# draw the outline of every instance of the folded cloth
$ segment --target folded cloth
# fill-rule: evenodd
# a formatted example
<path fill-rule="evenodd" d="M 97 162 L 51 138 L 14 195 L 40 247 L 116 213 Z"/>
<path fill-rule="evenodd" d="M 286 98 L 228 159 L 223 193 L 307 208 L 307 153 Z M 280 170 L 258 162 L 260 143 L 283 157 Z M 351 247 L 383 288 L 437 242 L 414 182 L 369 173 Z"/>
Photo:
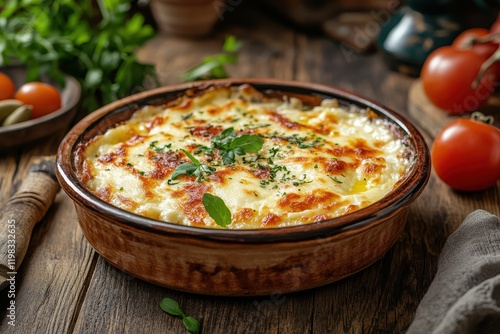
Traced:
<path fill-rule="evenodd" d="M 406 334 L 423 333 L 500 333 L 500 218 L 483 210 L 476 210 L 467 216 L 460 227 L 449 236 L 439 257 L 437 273 L 429 288 L 418 306 L 415 317 L 408 329 Z"/>

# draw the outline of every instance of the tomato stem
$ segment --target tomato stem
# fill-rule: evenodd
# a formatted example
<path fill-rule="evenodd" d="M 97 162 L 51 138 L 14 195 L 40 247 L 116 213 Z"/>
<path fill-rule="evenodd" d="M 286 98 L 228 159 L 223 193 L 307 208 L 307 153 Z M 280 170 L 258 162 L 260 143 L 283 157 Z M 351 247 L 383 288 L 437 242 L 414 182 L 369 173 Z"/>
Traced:
<path fill-rule="evenodd" d="M 472 120 L 481 122 L 492 125 L 494 122 L 494 117 L 491 115 L 485 115 L 482 113 L 478 111 L 476 111 L 471 114 L 471 118 Z"/>
<path fill-rule="evenodd" d="M 474 80 L 471 85 L 472 88 L 475 89 L 478 87 L 480 82 L 486 73 L 489 68 L 496 62 L 500 60 L 500 45 L 497 50 L 482 64 L 478 73 L 478 74 Z"/>
<path fill-rule="evenodd" d="M 492 33 L 479 37 L 472 38 L 465 43 L 463 45 L 464 48 L 469 48 L 476 44 L 482 44 L 490 42 L 498 38 L 500 38 L 500 32 L 496 32 L 498 33 Z"/>

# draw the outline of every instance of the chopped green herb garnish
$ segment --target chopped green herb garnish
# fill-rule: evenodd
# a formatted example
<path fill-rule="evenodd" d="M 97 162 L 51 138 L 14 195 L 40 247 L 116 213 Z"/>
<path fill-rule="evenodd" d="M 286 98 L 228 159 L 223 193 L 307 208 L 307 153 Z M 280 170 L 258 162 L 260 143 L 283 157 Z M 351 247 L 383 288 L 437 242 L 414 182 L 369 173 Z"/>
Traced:
<path fill-rule="evenodd" d="M 307 181 L 305 180 L 307 176 L 306 174 L 303 174 L 303 176 L 301 180 L 293 182 L 292 184 L 295 186 L 298 186 L 303 184 L 310 183 L 313 181 L 311 180 L 312 181 Z"/>
<path fill-rule="evenodd" d="M 154 150 L 154 151 L 160 153 L 158 152 L 163 152 L 164 150 L 168 148 L 168 149 L 171 148 L 172 144 L 171 143 L 167 144 L 162 147 L 160 147 L 156 146 L 157 142 L 156 140 L 151 142 L 149 147 Z"/>
<path fill-rule="evenodd" d="M 335 176 L 331 177 L 333 176 L 327 176 L 329 177 L 334 181 L 340 184 L 344 183 Z"/>
<path fill-rule="evenodd" d="M 269 153 L 271 154 L 271 157 L 275 157 L 276 155 L 279 151 L 280 150 L 279 147 L 271 147 L 273 148 L 269 149 Z"/>
<path fill-rule="evenodd" d="M 292 134 L 294 135 L 287 137 L 282 138 L 286 140 L 291 144 L 295 144 L 300 148 L 312 148 L 324 145 L 322 142 L 321 138 L 315 138 L 313 139 L 306 136 L 302 137 L 300 137 L 296 134 Z"/>

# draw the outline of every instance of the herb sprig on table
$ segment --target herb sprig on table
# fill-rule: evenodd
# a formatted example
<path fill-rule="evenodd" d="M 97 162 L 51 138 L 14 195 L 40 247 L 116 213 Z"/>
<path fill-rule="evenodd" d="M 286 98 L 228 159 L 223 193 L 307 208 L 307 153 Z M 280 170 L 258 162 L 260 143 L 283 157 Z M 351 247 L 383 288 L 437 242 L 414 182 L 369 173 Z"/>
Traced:
<path fill-rule="evenodd" d="M 207 56 L 201 61 L 201 63 L 184 73 L 184 81 L 192 81 L 212 79 L 220 79 L 230 77 L 225 67 L 227 65 L 233 65 L 237 63 L 239 54 L 239 51 L 244 44 L 234 36 L 229 34 L 226 38 L 222 48 L 222 52 L 213 55 Z"/>
<path fill-rule="evenodd" d="M 167 313 L 174 316 L 180 316 L 186 329 L 187 329 L 189 333 L 194 334 L 198 334 L 200 331 L 200 324 L 198 320 L 191 316 L 186 316 L 186 315 L 178 303 L 178 302 L 170 298 L 165 298 L 161 300 L 159 305 L 162 310 Z"/>
<path fill-rule="evenodd" d="M 0 14 L 0 66 L 19 64 L 27 67 L 27 81 L 38 80 L 43 77 L 48 77 L 62 85 L 65 73 L 74 76 L 82 85 L 82 108 L 90 112 L 103 105 L 142 89 L 143 84 L 149 77 L 157 84 L 156 74 L 153 65 L 140 63 L 136 58 L 135 51 L 155 33 L 152 27 L 145 25 L 144 18 L 140 13 L 131 14 L 131 2 L 127 0 L 34 0 L 27 1 L 13 0 L 7 2 Z"/>

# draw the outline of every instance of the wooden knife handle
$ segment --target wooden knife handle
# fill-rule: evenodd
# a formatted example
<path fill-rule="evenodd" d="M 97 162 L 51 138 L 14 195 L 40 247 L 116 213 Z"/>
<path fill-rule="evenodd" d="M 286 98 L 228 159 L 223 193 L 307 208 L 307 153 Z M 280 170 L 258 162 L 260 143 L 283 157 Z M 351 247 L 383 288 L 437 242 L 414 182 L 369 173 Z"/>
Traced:
<path fill-rule="evenodd" d="M 42 171 L 30 171 L 25 179 L 22 183 L 17 193 L 10 198 L 0 214 L 0 275 L 7 277 L 7 273 L 16 271 L 22 262 L 26 253 L 34 226 L 42 219 L 51 205 L 60 187 L 52 172 Z M 53 161 L 49 162 L 53 165 Z"/>

